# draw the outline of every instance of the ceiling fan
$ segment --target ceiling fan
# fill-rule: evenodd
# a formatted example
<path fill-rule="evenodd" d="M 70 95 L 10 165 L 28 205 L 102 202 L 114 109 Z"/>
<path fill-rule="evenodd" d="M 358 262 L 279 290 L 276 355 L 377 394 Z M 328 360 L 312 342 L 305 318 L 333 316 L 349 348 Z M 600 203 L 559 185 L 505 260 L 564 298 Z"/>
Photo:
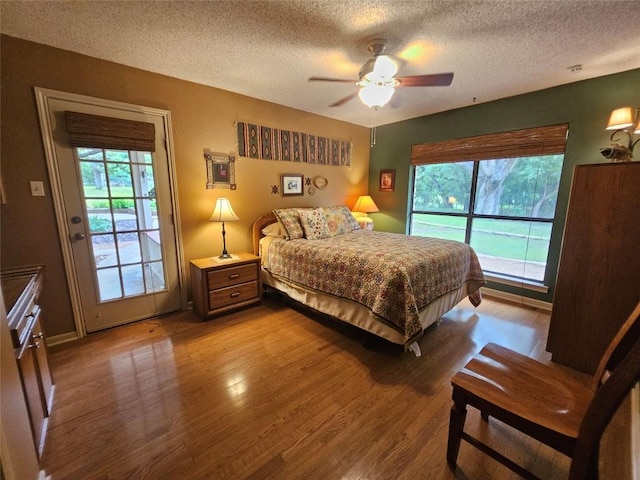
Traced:
<path fill-rule="evenodd" d="M 329 107 L 339 107 L 358 95 L 364 104 L 372 108 L 377 109 L 385 105 L 391 98 L 395 92 L 395 88 L 406 87 L 449 86 L 453 79 L 453 73 L 449 73 L 395 77 L 399 67 L 392 57 L 383 54 L 386 47 L 384 39 L 371 41 L 368 49 L 373 56 L 360 68 L 358 81 L 314 76 L 308 81 L 318 81 L 348 83 L 353 83 L 361 88 L 357 91 L 333 103 Z"/>

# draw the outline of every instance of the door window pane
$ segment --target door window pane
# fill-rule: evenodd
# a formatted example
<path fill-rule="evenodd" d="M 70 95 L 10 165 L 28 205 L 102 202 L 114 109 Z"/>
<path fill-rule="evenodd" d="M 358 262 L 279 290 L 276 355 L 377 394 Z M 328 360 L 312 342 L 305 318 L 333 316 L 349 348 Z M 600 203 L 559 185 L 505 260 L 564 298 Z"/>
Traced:
<path fill-rule="evenodd" d="M 107 163 L 107 171 L 111 197 L 129 197 L 133 196 L 133 192 L 131 176 L 131 166 L 127 164 Z"/>
<path fill-rule="evenodd" d="M 100 302 L 110 301 L 128 296 L 140 295 L 166 290 L 166 285 L 155 194 L 155 178 L 151 152 L 77 148 L 80 170 L 82 176 L 87 217 Z"/>
<path fill-rule="evenodd" d="M 96 270 L 99 287 L 100 301 L 104 302 L 104 301 L 116 299 L 122 297 L 122 290 L 120 282 L 120 275 L 118 267 L 111 268 Z"/>
<path fill-rule="evenodd" d="M 154 292 L 161 291 L 165 289 L 165 285 L 163 268 L 163 264 L 160 262 L 152 262 L 145 265 L 145 285 L 148 292 Z"/>
<path fill-rule="evenodd" d="M 144 283 L 141 264 L 134 265 L 127 265 L 122 267 L 122 274 L 124 290 L 124 295 L 126 296 L 139 295 L 145 292 L 145 285 Z"/>
<path fill-rule="evenodd" d="M 80 164 L 81 176 L 82 174 L 83 191 L 85 198 L 89 199 L 94 198 L 107 198 L 109 194 L 106 182 L 105 168 L 103 163 L 99 163 L 92 161 L 81 161 Z M 106 205 L 106 202 L 94 202 L 96 207 L 100 206 L 96 203 L 102 203 L 102 207 Z"/>
<path fill-rule="evenodd" d="M 115 246 L 115 240 L 113 235 L 92 235 L 91 239 L 92 243 L 95 268 L 102 268 L 118 265 L 118 259 Z"/>
<path fill-rule="evenodd" d="M 138 233 L 127 233 L 125 234 L 118 234 L 117 236 L 118 252 L 121 264 L 129 264 L 141 262 L 140 244 L 138 240 Z"/>

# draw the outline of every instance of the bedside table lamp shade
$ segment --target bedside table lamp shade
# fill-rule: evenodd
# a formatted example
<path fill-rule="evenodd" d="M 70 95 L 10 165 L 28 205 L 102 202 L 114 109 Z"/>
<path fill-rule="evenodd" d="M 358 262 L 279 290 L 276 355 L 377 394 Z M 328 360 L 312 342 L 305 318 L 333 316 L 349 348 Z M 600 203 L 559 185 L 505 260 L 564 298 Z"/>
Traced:
<path fill-rule="evenodd" d="M 226 198 L 222 197 L 217 199 L 213 212 L 210 218 L 210 221 L 215 222 L 222 222 L 223 251 L 219 258 L 224 259 L 231 258 L 226 249 L 226 235 L 224 223 L 226 221 L 236 221 L 240 219 L 234 212 L 229 200 Z"/>
<path fill-rule="evenodd" d="M 373 220 L 367 216 L 367 213 L 380 212 L 377 206 L 373 200 L 370 195 L 364 195 L 359 197 L 354 205 L 352 212 L 358 215 L 353 215 L 355 216 L 362 229 L 369 230 L 373 230 Z"/>

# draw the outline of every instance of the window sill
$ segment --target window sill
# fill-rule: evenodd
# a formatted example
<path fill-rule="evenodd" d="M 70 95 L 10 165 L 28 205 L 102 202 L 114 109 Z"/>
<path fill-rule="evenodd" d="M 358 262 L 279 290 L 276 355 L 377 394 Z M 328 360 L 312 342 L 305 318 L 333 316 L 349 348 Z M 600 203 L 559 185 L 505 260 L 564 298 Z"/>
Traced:
<path fill-rule="evenodd" d="M 548 293 L 549 287 L 541 283 L 530 280 L 516 280 L 509 277 L 504 276 L 494 273 L 485 273 L 485 279 L 497 283 L 517 287 L 541 293 Z"/>

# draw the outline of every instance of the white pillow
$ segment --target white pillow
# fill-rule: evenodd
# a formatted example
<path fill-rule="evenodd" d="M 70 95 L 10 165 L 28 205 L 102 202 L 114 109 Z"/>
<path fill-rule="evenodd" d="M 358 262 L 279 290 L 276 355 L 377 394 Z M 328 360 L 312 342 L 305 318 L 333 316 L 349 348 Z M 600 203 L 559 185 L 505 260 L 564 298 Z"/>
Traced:
<path fill-rule="evenodd" d="M 263 228 L 261 231 L 263 235 L 282 238 L 286 237 L 285 233 L 283 232 L 283 228 L 279 222 L 275 222 Z"/>

